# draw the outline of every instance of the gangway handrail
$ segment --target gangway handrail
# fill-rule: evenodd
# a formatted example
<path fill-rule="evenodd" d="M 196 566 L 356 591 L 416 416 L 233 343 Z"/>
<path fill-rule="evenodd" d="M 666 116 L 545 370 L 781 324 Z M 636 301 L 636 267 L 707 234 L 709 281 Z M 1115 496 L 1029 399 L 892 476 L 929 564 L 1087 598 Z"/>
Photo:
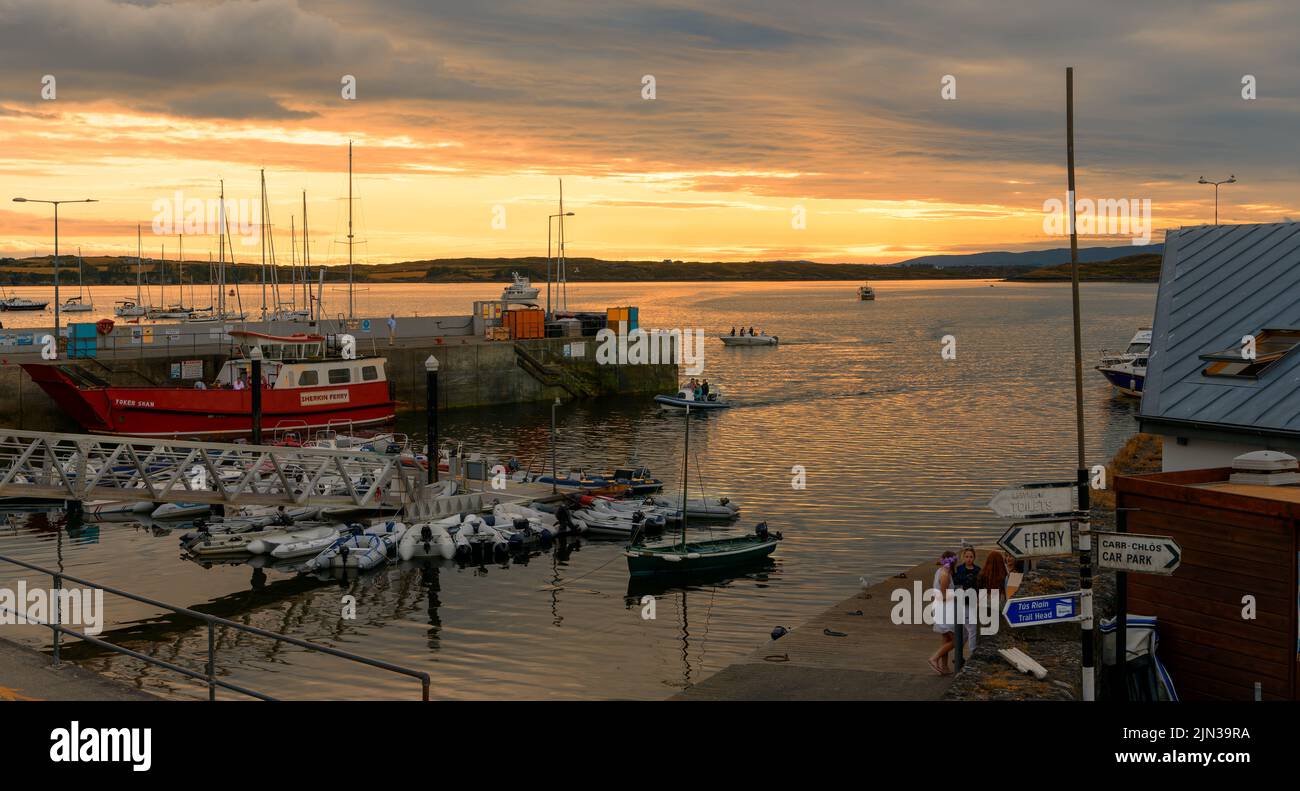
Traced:
<path fill-rule="evenodd" d="M 62 591 L 62 582 L 67 581 L 191 617 L 206 623 L 208 635 L 208 660 L 205 674 L 78 632 L 62 625 L 59 610 L 59 595 L 51 596 L 51 616 L 49 622 L 31 622 L 50 628 L 54 633 L 52 664 L 57 668 L 60 664 L 61 635 L 67 634 L 96 645 L 205 682 L 209 691 L 208 700 L 215 701 L 218 687 L 268 701 L 276 701 L 273 697 L 217 678 L 215 627 L 222 626 L 356 662 L 418 679 L 422 686 L 422 701 L 429 702 L 431 682 L 429 674 L 377 659 L 278 633 L 152 599 L 0 554 L 0 562 L 5 562 L 51 576 L 54 591 Z"/>

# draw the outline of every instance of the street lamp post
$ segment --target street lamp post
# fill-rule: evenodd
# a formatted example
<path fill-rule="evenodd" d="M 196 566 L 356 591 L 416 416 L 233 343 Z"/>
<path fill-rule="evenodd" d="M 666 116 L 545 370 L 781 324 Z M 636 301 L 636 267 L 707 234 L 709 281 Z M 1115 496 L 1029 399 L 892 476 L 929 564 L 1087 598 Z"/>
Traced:
<path fill-rule="evenodd" d="M 1215 225 L 1218 225 L 1219 189 L 1219 185 L 1226 184 L 1236 183 L 1235 175 L 1231 175 L 1228 179 L 1220 181 L 1214 181 L 1208 180 L 1203 176 L 1198 180 L 1197 184 L 1212 184 L 1215 188 Z"/>
<path fill-rule="evenodd" d="M 431 355 L 425 360 L 426 378 L 426 452 L 428 468 L 427 482 L 431 484 L 438 482 L 438 449 L 437 396 L 439 363 L 435 357 Z"/>
<path fill-rule="evenodd" d="M 57 201 L 17 197 L 12 200 L 19 203 L 33 202 L 54 205 L 54 239 L 55 243 L 54 262 L 54 314 L 55 348 L 58 348 L 60 329 L 59 261 L 58 236 L 58 208 L 61 203 L 91 203 L 99 201 L 92 199 L 62 200 Z"/>
<path fill-rule="evenodd" d="M 263 354 L 260 346 L 254 346 L 251 350 L 249 356 L 251 363 L 251 380 L 249 384 L 251 395 L 252 439 L 254 445 L 262 445 L 262 370 Z"/>
<path fill-rule="evenodd" d="M 551 234 L 552 222 L 556 217 L 574 216 L 574 212 L 563 212 L 548 216 L 547 268 L 547 320 L 552 319 L 551 302 L 551 270 L 552 266 L 551 251 Z"/>

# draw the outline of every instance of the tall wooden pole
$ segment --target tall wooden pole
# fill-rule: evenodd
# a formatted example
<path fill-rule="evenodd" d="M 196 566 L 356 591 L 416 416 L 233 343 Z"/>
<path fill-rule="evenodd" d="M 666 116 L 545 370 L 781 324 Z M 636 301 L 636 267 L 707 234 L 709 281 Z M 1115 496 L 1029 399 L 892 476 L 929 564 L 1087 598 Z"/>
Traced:
<path fill-rule="evenodd" d="M 1090 505 L 1086 459 L 1083 395 L 1083 379 L 1078 252 L 1075 203 L 1076 199 L 1073 95 L 1073 68 L 1066 67 L 1068 188 L 1070 237 L 1076 419 L 1078 504 L 1079 559 L 1082 621 L 1081 626 L 1082 685 L 1083 700 L 1090 701 L 1095 700 L 1091 540 L 1089 516 Z"/>

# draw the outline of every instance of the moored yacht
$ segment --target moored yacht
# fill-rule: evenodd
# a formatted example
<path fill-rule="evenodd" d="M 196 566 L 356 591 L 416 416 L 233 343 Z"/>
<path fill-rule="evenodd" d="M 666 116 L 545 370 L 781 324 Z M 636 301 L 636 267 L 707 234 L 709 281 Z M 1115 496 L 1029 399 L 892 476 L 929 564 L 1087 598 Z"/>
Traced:
<path fill-rule="evenodd" d="M 1123 395 L 1141 397 L 1148 361 L 1148 356 L 1152 338 L 1152 328 L 1140 328 L 1130 341 L 1125 351 L 1121 353 L 1114 353 L 1103 350 L 1101 362 L 1095 367 Z"/>
<path fill-rule="evenodd" d="M 537 300 L 539 293 L 539 289 L 532 286 L 528 277 L 521 275 L 517 272 L 512 272 L 512 283 L 503 290 L 501 301 L 508 302 L 531 302 Z"/>

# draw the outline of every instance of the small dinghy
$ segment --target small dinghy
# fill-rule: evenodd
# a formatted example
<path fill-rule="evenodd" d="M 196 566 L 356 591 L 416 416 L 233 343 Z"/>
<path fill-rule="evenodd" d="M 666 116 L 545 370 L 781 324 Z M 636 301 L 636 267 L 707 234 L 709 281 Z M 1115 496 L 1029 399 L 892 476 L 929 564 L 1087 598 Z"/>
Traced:
<path fill-rule="evenodd" d="M 471 515 L 455 530 L 456 558 L 487 557 L 508 554 L 509 544 L 505 536 L 493 526 L 489 525 L 479 516 Z"/>
<path fill-rule="evenodd" d="M 287 544 L 337 538 L 339 532 L 337 528 L 324 525 L 313 527 L 297 528 L 287 531 L 263 531 L 245 534 L 249 539 L 246 550 L 253 554 L 271 554 L 281 558 L 287 555 L 275 555 L 275 550 L 281 546 Z"/>
<path fill-rule="evenodd" d="M 339 532 L 335 529 L 328 535 L 313 538 L 287 541 L 280 543 L 271 550 L 270 556 L 279 560 L 285 560 L 315 556 L 331 546 L 339 537 Z"/>
<path fill-rule="evenodd" d="M 305 570 L 312 571 L 339 568 L 365 570 L 376 568 L 387 561 L 387 549 L 384 541 L 377 535 L 362 533 L 351 533 L 337 539 L 326 549 L 306 563 Z"/>
<path fill-rule="evenodd" d="M 128 520 L 148 515 L 157 507 L 153 503 L 146 501 L 128 501 L 98 500 L 85 503 L 84 508 L 84 519 L 103 521 Z"/>
<path fill-rule="evenodd" d="M 629 514 L 591 509 L 578 510 L 574 515 L 585 523 L 587 535 L 598 537 L 610 537 L 624 539 L 630 539 L 636 535 L 647 532 L 660 532 L 664 522 L 650 523 L 643 511 L 637 511 Z"/>
<path fill-rule="evenodd" d="M 374 524 L 364 530 L 364 534 L 378 536 L 383 542 L 388 553 L 395 553 L 400 542 L 408 529 L 405 523 L 390 520 L 378 524 Z"/>
<path fill-rule="evenodd" d="M 720 391 L 715 388 L 711 387 L 711 391 L 706 398 L 696 399 L 691 388 L 680 388 L 675 396 L 659 394 L 654 397 L 654 401 L 658 403 L 665 409 L 688 408 L 693 411 L 722 409 L 731 407 L 731 403 L 723 399 Z"/>
<path fill-rule="evenodd" d="M 211 510 L 211 505 L 204 503 L 174 502 L 162 504 L 152 511 L 151 517 L 156 520 L 168 520 L 189 519 L 200 516 L 207 515 Z"/>
<path fill-rule="evenodd" d="M 735 502 L 726 497 L 703 497 L 686 499 L 686 515 L 693 519 L 731 519 L 739 516 L 740 508 Z M 671 521 L 679 521 L 681 517 L 681 499 L 669 494 L 665 494 L 645 499 L 646 505 L 664 509 L 671 512 Z"/>
<path fill-rule="evenodd" d="M 459 525 L 461 521 L 460 515 L 454 515 L 444 519 L 431 522 L 411 524 L 398 543 L 397 552 L 400 559 L 405 560 L 434 558 L 452 559 L 455 555 L 455 543 L 449 530 Z"/>

